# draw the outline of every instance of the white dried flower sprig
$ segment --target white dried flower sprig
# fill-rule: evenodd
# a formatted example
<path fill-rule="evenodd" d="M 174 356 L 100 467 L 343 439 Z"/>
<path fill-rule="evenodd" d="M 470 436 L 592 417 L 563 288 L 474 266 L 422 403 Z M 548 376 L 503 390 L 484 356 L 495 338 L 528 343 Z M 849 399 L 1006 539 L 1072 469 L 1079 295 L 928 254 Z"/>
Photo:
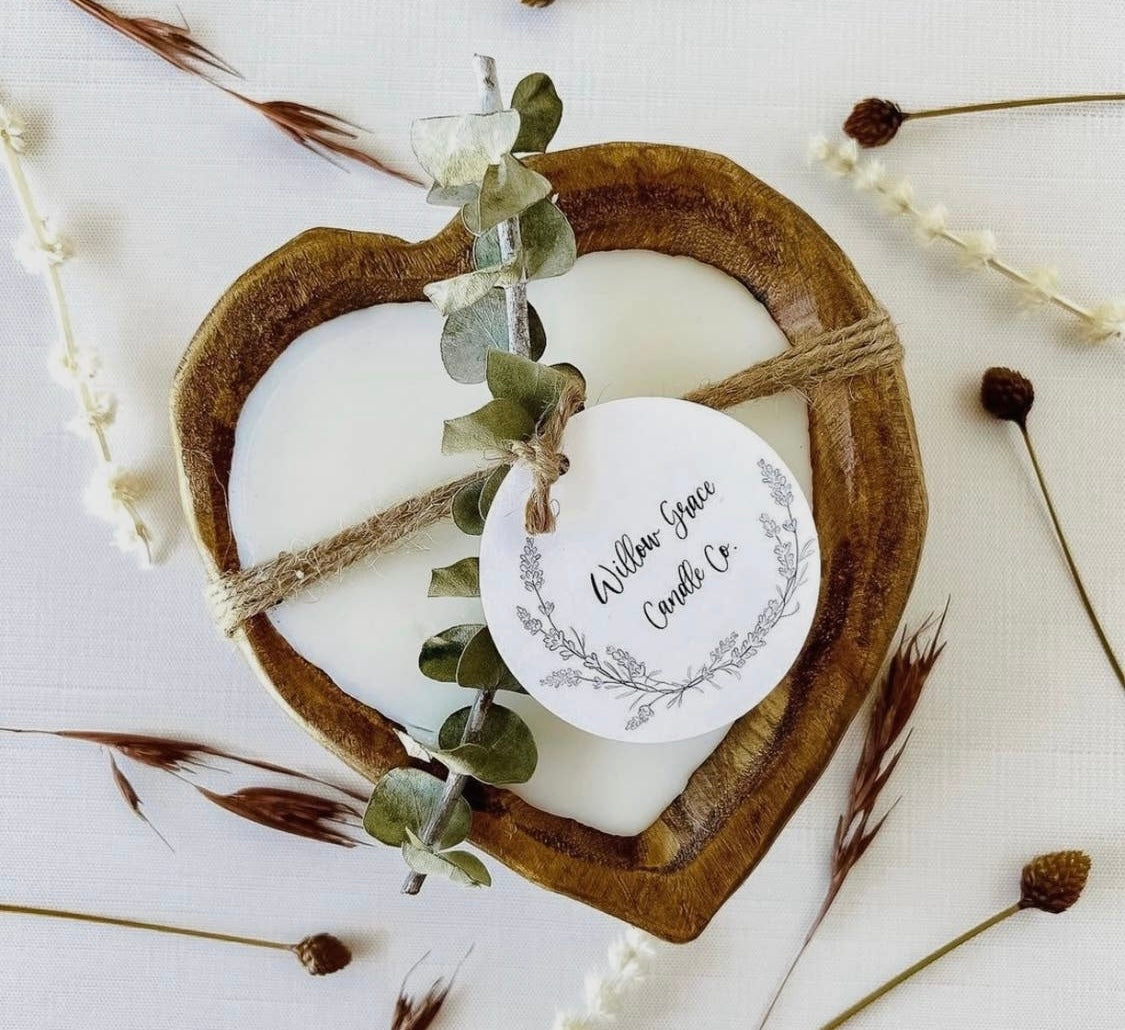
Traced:
<path fill-rule="evenodd" d="M 29 273 L 44 277 L 58 324 L 59 340 L 50 356 L 49 367 L 53 378 L 75 395 L 79 413 L 67 424 L 69 428 L 92 441 L 99 463 L 84 496 L 87 510 L 111 523 L 116 544 L 124 551 L 137 553 L 143 564 L 151 564 L 151 534 L 136 509 L 139 492 L 137 477 L 115 464 L 106 433 L 118 410 L 116 398 L 94 384 L 100 365 L 95 351 L 77 344 L 59 270 L 74 252 L 71 243 L 50 220 L 39 213 L 23 170 L 21 156 L 26 150 L 23 122 L 13 113 L 0 106 L 0 145 L 10 179 L 26 223 L 26 230 L 15 243 L 14 253 Z"/>
<path fill-rule="evenodd" d="M 996 237 L 992 231 L 954 231 L 949 228 L 947 211 L 943 206 L 921 207 L 916 201 L 913 186 L 908 179 L 890 176 L 883 163 L 875 158 L 861 159 L 855 139 L 834 144 L 823 136 L 817 136 L 810 142 L 809 157 L 835 176 L 849 180 L 858 191 L 877 193 L 889 214 L 906 217 L 912 222 L 916 237 L 924 246 L 940 240 L 957 248 L 960 262 L 968 268 L 990 269 L 1016 283 L 1020 290 L 1021 304 L 1028 308 L 1051 304 L 1080 319 L 1082 336 L 1090 342 L 1100 342 L 1125 335 L 1125 298 L 1116 298 L 1094 306 L 1084 306 L 1060 292 L 1057 270 L 1043 266 L 1025 273 L 998 257 Z"/>
<path fill-rule="evenodd" d="M 607 952 L 607 969 L 587 973 L 585 984 L 585 1007 L 583 1011 L 557 1012 L 552 1030 L 598 1030 L 615 1022 L 625 996 L 645 978 L 653 956 L 655 938 L 640 930 L 629 927 L 622 936 L 611 942 Z"/>

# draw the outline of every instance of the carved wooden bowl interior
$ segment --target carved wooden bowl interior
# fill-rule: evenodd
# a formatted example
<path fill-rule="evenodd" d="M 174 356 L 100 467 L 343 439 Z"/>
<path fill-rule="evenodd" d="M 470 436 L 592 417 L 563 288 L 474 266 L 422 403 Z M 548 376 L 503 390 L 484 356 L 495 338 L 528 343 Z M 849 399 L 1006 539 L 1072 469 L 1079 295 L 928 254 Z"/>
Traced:
<path fill-rule="evenodd" d="M 814 508 L 822 559 L 822 583 L 815 620 L 806 644 L 788 676 L 757 708 L 739 720 L 654 824 L 634 837 L 617 837 L 541 811 L 505 790 L 474 785 L 468 795 L 475 811 L 471 841 L 522 875 L 675 942 L 694 938 L 756 865 L 825 767 L 880 668 L 906 603 L 920 556 L 926 521 L 925 490 L 906 385 L 900 364 L 808 389 Z M 789 339 L 843 327 L 869 314 L 875 303 L 844 254 L 804 212 L 732 162 L 713 154 L 671 146 L 608 144 L 537 156 L 533 166 L 551 180 L 577 235 L 579 254 L 632 248 L 688 256 L 720 269 L 752 291 Z M 185 505 L 210 574 L 239 568 L 226 502 L 236 424 L 247 397 L 275 359 L 303 332 L 345 313 L 380 303 L 423 301 L 423 285 L 469 269 L 470 238 L 456 219 L 434 238 L 413 244 L 388 236 L 320 228 L 304 233 L 245 273 L 219 301 L 190 345 L 173 384 L 172 407 Z M 279 700 L 307 731 L 370 780 L 410 761 L 384 717 L 342 692 L 326 674 L 306 660 L 260 614 L 247 622 L 235 639 Z"/>

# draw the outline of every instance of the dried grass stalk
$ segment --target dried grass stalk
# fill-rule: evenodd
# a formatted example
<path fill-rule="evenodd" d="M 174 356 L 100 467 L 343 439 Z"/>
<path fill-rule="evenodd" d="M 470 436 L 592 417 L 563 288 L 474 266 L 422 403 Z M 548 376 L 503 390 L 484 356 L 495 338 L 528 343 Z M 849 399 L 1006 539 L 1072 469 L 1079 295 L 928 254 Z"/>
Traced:
<path fill-rule="evenodd" d="M 270 787 L 247 787 L 229 794 L 221 794 L 196 785 L 195 789 L 204 797 L 224 810 L 255 823 L 275 830 L 350 848 L 363 843 L 337 831 L 333 826 L 352 826 L 360 824 L 360 815 L 356 809 L 345 803 L 302 792 Z"/>
<path fill-rule="evenodd" d="M 838 820 L 834 839 L 831 876 L 825 898 L 803 942 L 776 991 L 759 1025 L 759 1030 L 765 1026 L 790 977 L 835 900 L 848 875 L 864 855 L 896 804 L 897 799 L 880 818 L 872 822 L 877 803 L 909 740 L 909 732 L 896 749 L 896 744 L 905 732 L 933 668 L 945 647 L 941 637 L 948 609 L 948 602 L 927 644 L 922 639 L 933 623 L 932 617 L 909 636 L 905 630 L 883 676 L 870 712 L 864 743 L 851 783 L 845 812 Z"/>
<path fill-rule="evenodd" d="M 214 768 L 206 759 L 215 758 L 321 785 L 357 802 L 366 803 L 365 795 L 339 784 L 272 762 L 240 755 L 196 741 L 185 741 L 148 735 L 97 731 L 57 731 L 0 727 L 0 732 L 43 735 L 76 740 L 106 748 L 111 752 L 111 772 L 115 785 L 129 808 L 158 834 L 161 840 L 169 844 L 143 812 L 141 798 L 112 756 L 120 755 L 147 767 L 181 778 L 201 770 Z M 342 834 L 332 825 L 357 826 L 361 821 L 361 810 L 351 803 L 326 798 L 307 792 L 268 787 L 249 787 L 227 795 L 212 792 L 187 780 L 202 796 L 230 813 L 270 828 L 340 846 L 351 847 L 363 842 Z"/>
<path fill-rule="evenodd" d="M 188 26 L 178 26 L 148 17 L 131 18 L 116 13 L 95 0 L 69 0 L 76 6 L 123 35 L 146 48 L 181 71 L 197 76 L 255 110 L 295 142 L 340 167 L 333 155 L 351 159 L 375 170 L 417 185 L 422 185 L 417 178 L 390 168 L 372 156 L 351 145 L 349 141 L 356 140 L 359 127 L 326 111 L 291 101 L 259 101 L 219 83 L 212 76 L 212 72 L 220 72 L 240 77 L 239 73 L 223 59 L 194 39 Z"/>
<path fill-rule="evenodd" d="M 454 983 L 461 966 L 461 962 L 450 976 L 436 978 L 421 996 L 414 995 L 407 986 L 411 977 L 428 956 L 428 951 L 407 973 L 401 984 L 392 1015 L 390 1030 L 427 1030 L 435 1021 Z"/>

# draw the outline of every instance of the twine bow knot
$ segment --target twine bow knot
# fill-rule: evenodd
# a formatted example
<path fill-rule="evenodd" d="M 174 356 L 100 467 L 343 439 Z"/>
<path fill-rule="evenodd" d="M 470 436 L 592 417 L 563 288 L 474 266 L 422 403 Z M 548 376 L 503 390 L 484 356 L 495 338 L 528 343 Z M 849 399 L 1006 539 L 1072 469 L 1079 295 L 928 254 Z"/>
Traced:
<path fill-rule="evenodd" d="M 585 389 L 581 379 L 568 379 L 561 391 L 555 406 L 530 439 L 512 441 L 510 451 L 515 460 L 528 466 L 533 476 L 533 484 L 525 509 L 525 527 L 528 533 L 534 535 L 554 532 L 556 521 L 550 497 L 550 489 L 570 467 L 569 459 L 560 449 L 563 433 L 570 418 L 584 407 Z"/>

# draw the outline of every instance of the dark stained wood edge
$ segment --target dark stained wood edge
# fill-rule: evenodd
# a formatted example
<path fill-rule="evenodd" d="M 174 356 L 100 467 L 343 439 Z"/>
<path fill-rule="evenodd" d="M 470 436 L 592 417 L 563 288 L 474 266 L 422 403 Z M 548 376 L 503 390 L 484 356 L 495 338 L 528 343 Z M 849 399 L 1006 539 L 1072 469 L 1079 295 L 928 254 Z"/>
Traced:
<path fill-rule="evenodd" d="M 821 592 L 811 636 L 785 680 L 754 710 L 740 720 L 652 827 L 633 837 L 617 837 L 535 809 L 506 790 L 477 786 L 472 841 L 527 878 L 604 910 L 673 942 L 693 939 L 756 865 L 826 766 L 883 662 L 911 589 L 927 524 L 925 488 L 905 379 L 897 366 L 843 383 L 808 390 L 816 518 L 822 554 Z M 615 143 L 544 155 L 533 164 L 552 181 L 578 236 L 579 253 L 619 249 L 644 249 L 696 258 L 734 276 L 759 298 L 788 338 L 842 327 L 868 314 L 875 303 L 844 254 L 803 211 L 727 159 L 710 153 L 669 146 Z M 185 507 L 209 574 L 239 567 L 225 500 L 236 424 L 246 397 L 279 354 L 304 331 L 339 314 L 380 303 L 421 301 L 423 284 L 467 269 L 470 239 L 456 220 L 432 239 L 414 245 L 389 236 L 320 228 L 304 233 L 245 273 L 216 304 L 188 348 L 172 386 L 172 413 Z M 297 721 L 324 745 L 372 780 L 409 761 L 386 719 L 342 692 L 327 675 L 297 654 L 263 615 L 250 620 L 236 641 L 260 676 Z"/>

